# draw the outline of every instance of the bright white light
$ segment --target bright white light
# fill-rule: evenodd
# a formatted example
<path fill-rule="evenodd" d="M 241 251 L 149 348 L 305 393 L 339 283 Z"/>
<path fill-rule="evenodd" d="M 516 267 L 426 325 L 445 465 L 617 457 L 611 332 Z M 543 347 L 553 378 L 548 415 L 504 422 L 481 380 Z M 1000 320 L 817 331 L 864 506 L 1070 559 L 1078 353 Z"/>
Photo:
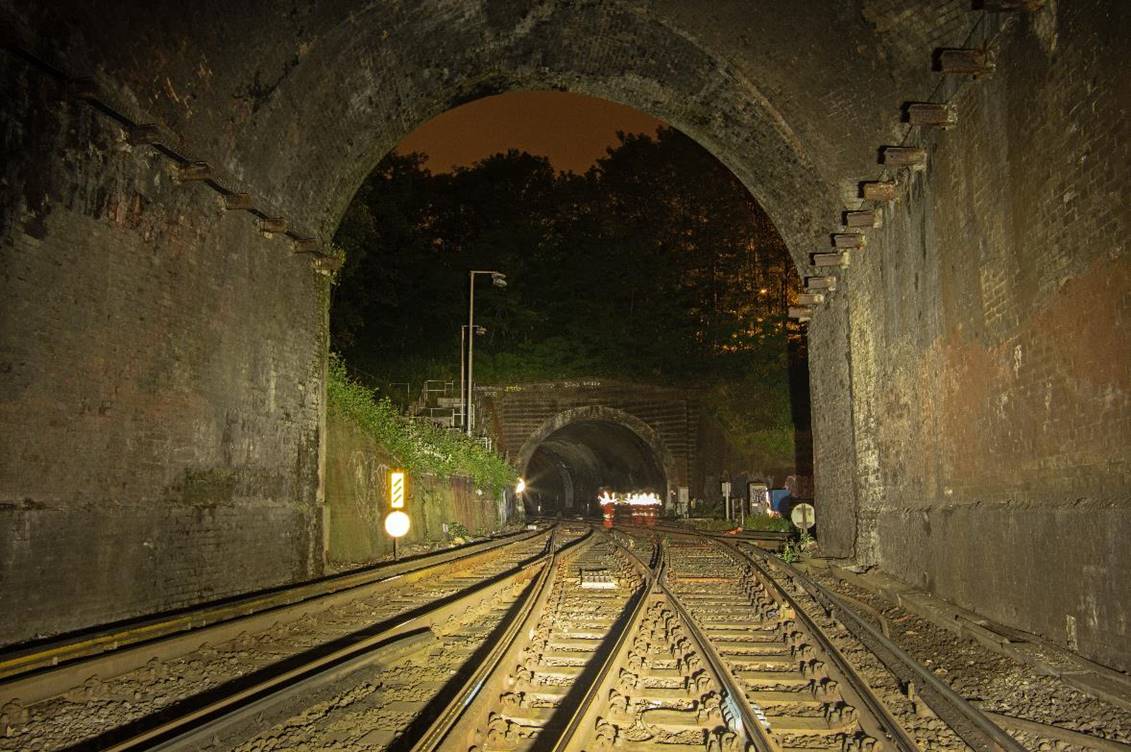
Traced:
<path fill-rule="evenodd" d="M 409 531 L 411 522 L 409 516 L 401 510 L 390 512 L 386 517 L 384 523 L 385 530 L 391 537 L 398 538 L 402 537 Z"/>
<path fill-rule="evenodd" d="M 645 506 L 660 505 L 660 500 L 656 494 L 651 492 L 647 493 L 632 493 L 627 496 L 625 500 L 629 505 L 638 506 Z"/>
<path fill-rule="evenodd" d="M 525 491 L 526 487 L 526 481 L 522 478 L 518 478 L 515 487 L 515 494 L 521 494 Z"/>
<path fill-rule="evenodd" d="M 646 493 L 632 492 L 623 495 L 611 494 L 607 491 L 597 498 L 600 504 L 618 504 L 636 506 L 645 506 L 660 505 L 661 501 L 655 493 L 650 492 Z"/>

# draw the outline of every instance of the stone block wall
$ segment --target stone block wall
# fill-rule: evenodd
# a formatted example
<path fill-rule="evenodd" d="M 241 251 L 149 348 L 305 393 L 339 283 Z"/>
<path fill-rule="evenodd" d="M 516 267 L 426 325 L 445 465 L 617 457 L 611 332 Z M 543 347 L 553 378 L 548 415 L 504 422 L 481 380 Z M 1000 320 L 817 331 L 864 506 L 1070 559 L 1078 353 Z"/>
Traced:
<path fill-rule="evenodd" d="M 1124 59 L 1131 35 L 1131 5 L 1121 0 L 1048 0 L 1039 14 L 1015 14 L 1000 39 L 997 74 L 957 92 L 958 128 L 926 137 L 929 168 L 904 182 L 901 197 L 809 328 L 816 485 L 825 551 L 874 563 L 975 610 L 1048 636 L 1109 664 L 1131 669 L 1128 560 L 1131 435 L 1127 175 L 1131 92 Z M 129 146 L 120 130 L 6 53 L 0 59 L 0 537 L 0 643 L 23 639 L 311 576 L 321 570 L 323 530 L 319 492 L 325 281 L 284 245 L 260 235 L 246 213 L 220 211 L 216 195 L 200 184 L 175 185 L 152 149 Z M 409 10 L 392 2 L 308 4 L 285 14 L 266 6 L 233 14 L 225 4 L 156 2 L 140 13 L 103 2 L 0 0 L 3 33 L 23 32 L 21 45 L 99 83 L 281 207 L 290 218 L 328 236 L 367 170 L 414 126 L 460 102 L 512 88 L 561 88 L 614 99 L 664 118 L 708 148 L 735 172 L 770 212 L 802 269 L 810 252 L 825 246 L 839 209 L 861 178 L 874 176 L 876 148 L 900 140 L 899 103 L 930 97 L 937 78 L 929 64 L 932 47 L 958 45 L 978 21 L 967 2 L 718 0 L 706 14 L 694 3 L 429 2 Z"/>
<path fill-rule="evenodd" d="M 322 569 L 319 458 L 326 280 L 286 246 L 262 236 L 247 213 L 221 211 L 216 193 L 199 183 L 177 185 L 154 150 L 127 145 L 122 130 L 88 106 L 65 98 L 51 79 L 8 54 L 0 55 L 0 367 L 0 637 L 3 645 L 316 576 Z"/>
<path fill-rule="evenodd" d="M 1129 13 L 1111 2 L 1050 3 L 1039 14 L 1014 16 L 1000 31 L 996 74 L 955 92 L 959 126 L 922 136 L 930 157 L 925 173 L 903 173 L 900 200 L 885 207 L 885 223 L 846 272 L 847 297 L 822 313 L 811 329 L 818 481 L 824 509 L 846 525 L 829 541 L 833 552 L 855 556 L 984 615 L 1047 637 L 1108 665 L 1131 669 L 1131 603 L 1125 594 L 1131 571 L 1131 375 L 1131 268 L 1126 255 L 1131 153 L 1131 85 L 1124 68 Z M 828 429 L 836 389 L 851 390 L 852 436 Z M 847 338 L 848 384 L 843 376 L 835 340 Z"/>
<path fill-rule="evenodd" d="M 360 563 L 376 559 L 392 553 L 392 541 L 384 531 L 383 522 L 388 506 L 387 472 L 397 464 L 390 454 L 349 420 L 330 414 L 327 424 L 326 492 L 328 536 L 327 560 L 336 564 Z M 488 533 L 498 531 L 505 521 L 500 514 L 500 500 L 485 492 L 481 496 L 472 481 L 463 477 L 444 478 L 411 475 L 409 479 L 409 496 L 405 508 L 412 521 L 410 532 L 403 540 L 407 543 L 437 542 L 447 540 L 442 526 L 446 523 L 460 523 L 471 533 Z"/>

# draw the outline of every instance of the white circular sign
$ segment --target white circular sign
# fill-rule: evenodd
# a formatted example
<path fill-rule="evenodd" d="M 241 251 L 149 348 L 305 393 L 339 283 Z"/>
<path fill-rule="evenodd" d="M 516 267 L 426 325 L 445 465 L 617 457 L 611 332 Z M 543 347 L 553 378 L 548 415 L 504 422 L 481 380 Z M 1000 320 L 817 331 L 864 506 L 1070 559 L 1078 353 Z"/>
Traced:
<path fill-rule="evenodd" d="M 790 513 L 791 520 L 796 527 L 803 530 L 807 530 L 813 527 L 815 523 L 815 508 L 810 504 L 804 503 L 795 504 Z"/>
<path fill-rule="evenodd" d="M 395 538 L 403 537 L 410 530 L 410 518 L 405 512 L 397 510 L 390 513 L 385 518 L 384 525 L 386 532 L 391 536 Z"/>

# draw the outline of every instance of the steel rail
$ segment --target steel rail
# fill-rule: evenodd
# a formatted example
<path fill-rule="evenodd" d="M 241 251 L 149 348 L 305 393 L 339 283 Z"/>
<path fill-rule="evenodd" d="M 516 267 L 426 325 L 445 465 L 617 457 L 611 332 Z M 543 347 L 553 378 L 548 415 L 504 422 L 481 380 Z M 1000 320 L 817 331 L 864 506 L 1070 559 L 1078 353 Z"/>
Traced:
<path fill-rule="evenodd" d="M 955 692 L 944 682 L 842 602 L 833 592 L 787 563 L 752 546 L 753 553 L 769 566 L 781 568 L 789 578 L 798 583 L 831 616 L 835 615 L 904 685 L 910 693 L 912 687 L 938 717 L 942 720 L 972 748 L 980 752 L 1026 752 L 1025 748 L 980 711 Z M 753 564 L 760 566 L 750 553 L 734 544 L 733 549 Z"/>
<path fill-rule="evenodd" d="M 829 658 L 847 686 L 841 686 L 840 693 L 855 696 L 856 701 L 867 709 L 868 715 L 875 724 L 873 730 L 866 727 L 871 724 L 862 723 L 866 731 L 884 738 L 902 752 L 917 752 L 919 748 L 917 743 L 895 718 L 887 707 L 877 696 L 865 680 L 861 677 L 852 664 L 833 643 L 828 636 L 800 606 L 792 595 L 786 591 L 761 562 L 756 560 L 734 545 L 727 546 L 722 542 L 712 539 L 715 544 L 730 552 L 735 553 L 747 561 L 752 570 L 777 594 L 779 603 L 789 608 L 807 631 L 819 645 L 823 653 Z"/>
<path fill-rule="evenodd" d="M 405 561 L 380 564 L 307 583 L 211 605 L 166 618 L 151 619 L 21 651 L 14 651 L 0 658 L 0 706 L 15 700 L 24 706 L 57 696 L 95 675 L 104 680 L 145 666 L 151 659 L 168 660 L 193 651 L 205 643 L 217 644 L 247 632 L 268 628 L 358 598 L 360 593 L 377 590 L 399 581 L 409 582 L 501 552 L 506 548 L 550 532 L 548 528 L 443 551 Z"/>
<path fill-rule="evenodd" d="M 631 617 L 618 637 L 617 643 L 595 680 L 590 686 L 583 703 L 578 706 L 554 748 L 555 752 L 582 749 L 589 740 L 582 729 L 594 726 L 585 722 L 594 707 L 596 699 L 613 667 L 623 660 L 623 647 L 626 640 L 637 631 L 647 602 L 658 594 L 672 606 L 707 665 L 717 684 L 733 699 L 739 715 L 739 728 L 729 728 L 744 737 L 760 752 L 779 752 L 777 745 L 769 739 L 753 714 L 744 693 L 721 661 L 709 639 L 704 635 L 681 602 L 665 583 L 668 565 L 664 542 L 657 540 L 651 562 L 645 562 L 637 552 L 614 538 L 617 545 L 636 561 L 638 566 L 648 579 Z"/>
<path fill-rule="evenodd" d="M 275 710 L 284 702 L 337 681 L 363 668 L 403 658 L 431 647 L 436 641 L 434 633 L 427 627 L 410 632 L 391 635 L 382 634 L 350 648 L 332 654 L 225 697 L 199 709 L 123 742 L 105 748 L 105 752 L 122 752 L 145 749 L 150 751 L 197 750 L 207 746 L 214 739 L 238 725 Z"/>
<path fill-rule="evenodd" d="M 462 720 L 490 677 L 498 670 L 506 656 L 511 653 L 519 636 L 531 628 L 548 597 L 555 577 L 558 557 L 574 548 L 578 549 L 592 537 L 594 531 L 590 530 L 582 537 L 566 544 L 560 549 L 555 549 L 553 533 L 546 563 L 523 603 L 497 640 L 488 655 L 483 658 L 470 676 L 456 692 L 450 701 L 422 733 L 411 748 L 412 752 L 423 752 L 440 749 L 457 725 Z"/>
<path fill-rule="evenodd" d="M 716 650 L 713 644 L 700 628 L 677 595 L 668 587 L 666 562 L 659 576 L 660 586 L 690 635 L 698 646 L 701 653 L 722 686 L 733 699 L 738 711 L 741 729 L 730 729 L 740 733 L 760 752 L 780 752 L 780 747 L 766 732 L 764 727 L 754 714 L 751 703 L 745 693 Z"/>
<path fill-rule="evenodd" d="M 99 748 L 111 752 L 133 752 L 139 750 L 161 750 L 165 752 L 200 749 L 221 733 L 230 731 L 288 702 L 341 679 L 359 669 L 428 648 L 437 641 L 431 627 L 453 614 L 465 611 L 474 604 L 493 598 L 516 581 L 521 581 L 537 568 L 544 571 L 555 554 L 552 544 L 539 556 L 445 598 L 431 602 L 409 614 L 392 617 L 370 634 L 337 650 L 318 656 L 284 672 L 271 674 L 249 686 L 240 688 L 207 704 L 156 724 L 124 740 Z M 529 587 L 523 597 L 530 598 Z"/>
<path fill-rule="evenodd" d="M 666 533 L 696 535 L 704 537 L 727 541 L 751 542 L 752 541 L 767 542 L 775 544 L 783 544 L 789 540 L 790 533 L 771 530 L 746 530 L 733 534 L 716 531 L 699 530 L 692 527 L 662 523 L 658 523 L 645 529 L 652 529 Z M 630 527 L 618 523 L 617 526 Z"/>
<path fill-rule="evenodd" d="M 578 744 L 579 733 L 596 702 L 598 696 L 612 670 L 622 659 L 622 653 L 630 636 L 636 632 L 645 614 L 645 607 L 656 583 L 655 575 L 662 563 L 662 555 L 658 545 L 651 562 L 646 563 L 632 550 L 610 536 L 615 545 L 627 554 L 644 577 L 644 581 L 622 613 L 627 615 L 606 656 L 593 678 L 551 747 L 543 747 L 554 752 L 563 752 Z"/>
<path fill-rule="evenodd" d="M 534 633 L 535 625 L 542 616 L 553 590 L 561 562 L 559 559 L 548 573 L 542 590 L 524 617 L 517 621 L 520 627 L 512 632 L 508 630 L 507 637 L 500 641 L 500 649 L 492 652 L 489 664 L 467 681 L 411 751 L 418 752 L 464 748 L 471 744 L 474 733 L 494 708 L 493 700 L 506 685 L 505 671 L 515 664 L 524 646 L 520 636 Z M 595 528 L 591 525 L 583 539 L 573 542 L 577 548 L 568 555 L 573 556 L 595 542 Z M 538 749 L 548 749 L 554 740 L 541 740 Z M 551 730 L 547 725 L 541 733 Z"/>
<path fill-rule="evenodd" d="M 141 619 L 72 637 L 65 636 L 42 645 L 0 651 L 0 681 L 44 667 L 54 667 L 73 660 L 180 632 L 203 627 L 267 610 L 351 589 L 395 576 L 402 576 L 425 567 L 448 561 L 453 561 L 531 538 L 546 531 L 527 531 L 425 554 L 396 562 L 384 562 L 281 588 L 275 588 L 196 607 L 186 611 Z"/>

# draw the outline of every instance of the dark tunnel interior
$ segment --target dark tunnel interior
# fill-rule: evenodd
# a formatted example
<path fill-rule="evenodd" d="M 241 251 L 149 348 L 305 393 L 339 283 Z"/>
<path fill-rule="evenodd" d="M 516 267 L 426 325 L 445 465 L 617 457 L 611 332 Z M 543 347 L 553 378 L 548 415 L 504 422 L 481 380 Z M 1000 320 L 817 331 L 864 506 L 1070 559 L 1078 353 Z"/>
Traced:
<path fill-rule="evenodd" d="M 667 478 L 661 462 L 653 448 L 632 430 L 615 422 L 594 420 L 571 423 L 552 433 L 536 447 L 525 469 L 527 512 L 534 514 L 587 514 L 596 511 L 596 497 L 604 490 L 616 492 L 651 491 L 663 498 L 666 492 Z"/>

